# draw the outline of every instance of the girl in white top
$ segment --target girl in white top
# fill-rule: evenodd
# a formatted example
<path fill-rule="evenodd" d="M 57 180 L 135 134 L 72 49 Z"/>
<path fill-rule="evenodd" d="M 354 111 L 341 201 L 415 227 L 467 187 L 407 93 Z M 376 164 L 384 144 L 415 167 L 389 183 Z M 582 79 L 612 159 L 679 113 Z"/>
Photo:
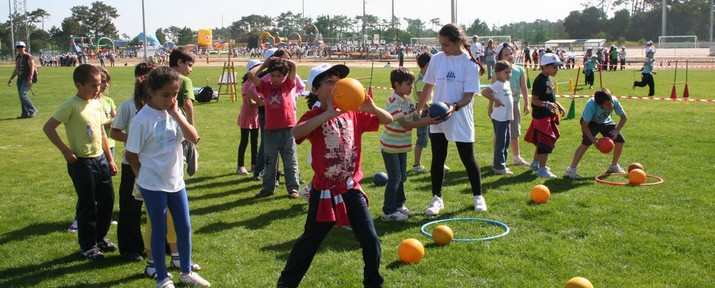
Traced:
<path fill-rule="evenodd" d="M 511 137 L 510 128 L 511 121 L 514 120 L 514 100 L 511 88 L 510 82 L 512 70 L 510 63 L 504 60 L 499 60 L 495 66 L 495 75 L 496 81 L 489 87 L 484 89 L 481 94 L 487 97 L 493 97 L 500 100 L 503 106 L 493 108 L 490 115 L 493 123 L 495 138 L 493 166 L 494 172 L 498 174 L 512 175 L 513 174 L 506 166 L 506 161 Z"/>
<path fill-rule="evenodd" d="M 176 231 L 181 270 L 180 282 L 189 285 L 209 288 L 210 283 L 191 271 L 191 229 L 187 196 L 183 176 L 183 156 L 181 143 L 185 140 L 194 144 L 199 140 L 197 129 L 190 125 L 177 106 L 177 97 L 180 85 L 179 74 L 171 68 L 165 66 L 154 69 L 145 80 L 145 91 L 149 98 L 144 100 L 145 105 L 131 121 L 126 147 L 126 157 L 137 177 L 136 182 L 144 199 L 152 226 L 151 249 L 156 266 L 157 280 L 156 288 L 174 288 L 173 282 L 167 273 L 164 256 L 164 248 L 167 231 L 167 210 L 171 210 Z"/>
<path fill-rule="evenodd" d="M 479 93 L 479 75 L 484 73 L 481 65 L 471 56 L 463 31 L 457 26 L 453 24 L 447 24 L 440 29 L 438 39 L 442 48 L 442 52 L 435 54 L 431 59 L 424 77 L 425 86 L 422 93 L 431 94 L 434 88 L 433 102 L 445 102 L 449 107 L 445 120 L 438 124 L 430 126 L 430 133 L 432 153 L 431 173 L 432 191 L 433 197 L 425 213 L 429 215 L 437 215 L 444 206 L 441 193 L 444 176 L 443 168 L 447 155 L 447 146 L 449 141 L 454 141 L 457 146 L 461 160 L 464 165 L 472 187 L 474 205 L 477 212 L 487 211 L 486 203 L 482 195 L 480 170 L 475 159 L 473 150 L 474 136 L 474 128 L 472 99 L 475 93 Z M 492 97 L 497 106 L 501 106 L 501 101 Z"/>

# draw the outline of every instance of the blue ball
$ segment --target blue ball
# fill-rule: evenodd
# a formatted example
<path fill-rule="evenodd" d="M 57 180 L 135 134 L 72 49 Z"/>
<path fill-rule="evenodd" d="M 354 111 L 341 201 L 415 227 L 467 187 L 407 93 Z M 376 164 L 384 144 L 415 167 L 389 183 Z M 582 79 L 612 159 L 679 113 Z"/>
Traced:
<path fill-rule="evenodd" d="M 446 103 L 442 102 L 435 102 L 431 104 L 429 111 L 429 116 L 433 118 L 436 118 L 441 119 L 445 118 L 448 110 L 449 110 L 449 106 Z"/>
<path fill-rule="evenodd" d="M 387 184 L 388 180 L 388 176 L 386 173 L 382 172 L 379 172 L 375 174 L 373 178 L 373 181 L 376 186 L 383 186 Z"/>

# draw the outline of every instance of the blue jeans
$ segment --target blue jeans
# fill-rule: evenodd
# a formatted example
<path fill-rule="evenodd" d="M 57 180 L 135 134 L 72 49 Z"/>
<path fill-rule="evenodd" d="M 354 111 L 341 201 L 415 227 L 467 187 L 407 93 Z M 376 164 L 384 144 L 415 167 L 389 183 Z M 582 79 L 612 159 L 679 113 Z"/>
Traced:
<path fill-rule="evenodd" d="M 300 187 L 298 181 L 298 171 L 297 146 L 294 139 L 291 134 L 291 128 L 283 128 L 285 129 L 268 130 L 264 130 L 265 134 L 264 138 L 265 142 L 265 155 L 264 160 L 265 170 L 263 180 L 263 189 L 267 191 L 275 191 L 276 169 L 276 163 L 279 153 L 283 162 L 285 177 L 285 181 L 288 191 L 293 190 L 297 191 Z"/>
<path fill-rule="evenodd" d="M 406 173 L 407 165 L 407 159 L 406 157 L 407 153 L 388 153 L 382 152 L 382 155 L 388 177 L 388 181 L 385 188 L 384 197 L 384 203 L 382 208 L 383 214 L 391 214 L 396 212 L 399 208 L 403 206 L 406 201 L 404 186 L 407 177 Z"/>
<path fill-rule="evenodd" d="M 79 158 L 76 162 L 67 164 L 69 174 L 73 182 L 75 190 L 77 194 L 76 217 L 78 226 L 78 239 L 82 252 L 97 247 L 97 242 L 104 240 L 109 229 L 114 201 L 114 190 L 109 166 L 106 158 L 104 154 L 93 158 Z"/>
<path fill-rule="evenodd" d="M 278 287 L 297 287 L 310 266 L 313 259 L 322 242 L 329 232 L 333 230 L 335 222 L 317 222 L 318 204 L 320 200 L 320 190 L 312 189 L 310 193 L 309 208 L 303 232 L 294 244 L 287 261 L 278 281 Z M 363 283 L 364 287 L 382 287 L 384 279 L 379 272 L 381 253 L 381 248 L 366 199 L 360 190 L 349 190 L 341 196 L 345 203 L 350 224 L 354 234 L 360 244 L 364 265 L 363 269 L 364 277 Z M 355 271 L 357 267 L 348 267 L 349 271 Z"/>
<path fill-rule="evenodd" d="M 191 271 L 191 253 L 192 247 L 190 219 L 187 194 L 185 189 L 170 193 L 161 191 L 153 191 L 144 189 L 139 187 L 146 206 L 148 215 L 152 226 L 152 231 L 150 244 L 153 259 L 156 267 L 157 279 L 163 279 L 167 277 L 167 272 L 165 260 L 165 247 L 167 231 L 167 208 L 171 213 L 177 237 L 177 246 L 179 254 L 180 264 L 181 271 L 187 273 Z"/>
<path fill-rule="evenodd" d="M 17 86 L 19 97 L 21 104 L 21 117 L 27 117 L 34 116 L 38 111 L 29 97 L 28 92 L 32 85 L 33 84 L 27 85 L 27 78 L 18 78 L 17 82 Z"/>
<path fill-rule="evenodd" d="M 498 170 L 502 170 L 506 168 L 506 159 L 507 159 L 511 136 L 510 125 L 510 121 L 499 121 L 492 119 L 495 138 L 494 152 L 493 157 L 493 169 Z"/>

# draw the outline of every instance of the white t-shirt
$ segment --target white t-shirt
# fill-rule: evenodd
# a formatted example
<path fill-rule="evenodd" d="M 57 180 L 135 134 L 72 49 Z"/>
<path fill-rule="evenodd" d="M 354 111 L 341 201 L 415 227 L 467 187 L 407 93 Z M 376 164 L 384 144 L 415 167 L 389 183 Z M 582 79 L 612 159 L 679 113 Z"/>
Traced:
<path fill-rule="evenodd" d="M 479 42 L 473 42 L 471 45 L 471 53 L 475 59 L 479 59 L 480 56 L 484 55 L 484 50 L 482 44 Z"/>
<path fill-rule="evenodd" d="M 145 105 L 137 114 L 131 122 L 126 147 L 127 151 L 139 154 L 139 160 L 141 166 L 136 183 L 142 188 L 154 191 L 177 192 L 185 187 L 183 176 L 183 155 L 181 142 L 185 139 L 177 122 L 164 110 L 157 110 Z"/>
<path fill-rule="evenodd" d="M 439 52 L 431 58 L 430 63 L 423 79 L 425 83 L 435 85 L 435 91 L 433 94 L 432 102 L 444 102 L 450 105 L 462 99 L 464 93 L 478 93 L 480 87 L 479 76 L 479 72 L 477 64 L 471 61 L 469 55 L 465 53 L 455 56 L 447 56 L 443 52 Z M 430 126 L 430 133 L 444 133 L 447 140 L 450 141 L 474 143 L 474 135 L 473 102 L 470 98 L 470 102 L 458 111 L 454 112 L 448 120 L 438 124 Z"/>
<path fill-rule="evenodd" d="M 489 88 L 494 92 L 494 96 L 499 100 L 500 100 L 503 105 L 504 106 L 494 107 L 492 111 L 491 118 L 497 121 L 510 121 L 514 119 L 513 108 L 513 103 L 514 101 L 513 96 L 509 82 L 495 81 Z"/>
<path fill-rule="evenodd" d="M 131 120 L 137 115 L 137 111 L 133 97 L 122 103 L 119 107 L 116 115 L 112 123 L 111 127 L 114 128 L 125 131 L 128 136 L 129 133 L 129 128 Z M 122 163 L 128 165 L 129 165 L 125 155 L 126 147 L 123 152 Z"/>

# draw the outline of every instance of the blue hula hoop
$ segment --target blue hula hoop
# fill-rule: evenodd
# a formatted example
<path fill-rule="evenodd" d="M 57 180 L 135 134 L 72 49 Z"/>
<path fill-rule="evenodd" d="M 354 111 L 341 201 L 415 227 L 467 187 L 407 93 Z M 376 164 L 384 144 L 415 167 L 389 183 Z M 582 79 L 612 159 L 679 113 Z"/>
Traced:
<path fill-rule="evenodd" d="M 505 224 L 501 222 L 495 220 L 479 218 L 448 218 L 429 222 L 423 225 L 420 230 L 422 234 L 430 238 L 432 238 L 431 234 L 425 231 L 425 227 L 432 225 L 445 222 L 460 221 L 479 221 L 501 227 L 505 231 L 498 235 L 480 238 L 462 239 L 456 238 L 451 241 L 456 242 L 466 242 L 483 241 L 487 241 L 502 237 L 510 233 L 510 228 Z"/>

